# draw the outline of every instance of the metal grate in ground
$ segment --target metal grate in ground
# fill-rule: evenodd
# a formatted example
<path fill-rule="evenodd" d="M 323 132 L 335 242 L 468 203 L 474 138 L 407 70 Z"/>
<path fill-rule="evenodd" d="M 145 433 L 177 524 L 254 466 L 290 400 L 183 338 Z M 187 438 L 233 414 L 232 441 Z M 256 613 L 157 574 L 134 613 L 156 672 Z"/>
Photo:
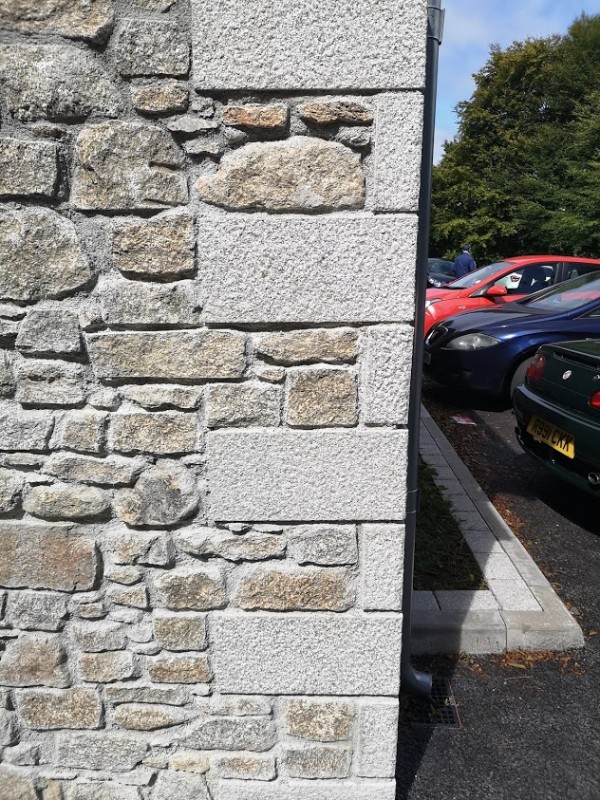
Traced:
<path fill-rule="evenodd" d="M 421 698 L 410 696 L 405 696 L 401 698 L 400 724 L 410 725 L 414 727 L 427 728 L 437 728 L 460 729 L 462 726 L 456 702 L 449 680 L 445 678 L 433 678 L 431 695 L 427 698 Z"/>

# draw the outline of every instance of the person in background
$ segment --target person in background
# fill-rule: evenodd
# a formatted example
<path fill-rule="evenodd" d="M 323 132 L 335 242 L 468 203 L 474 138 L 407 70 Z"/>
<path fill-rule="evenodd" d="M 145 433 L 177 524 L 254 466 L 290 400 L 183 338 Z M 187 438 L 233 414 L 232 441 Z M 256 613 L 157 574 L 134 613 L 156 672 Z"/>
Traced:
<path fill-rule="evenodd" d="M 476 269 L 477 265 L 471 253 L 471 247 L 468 243 L 461 246 L 461 252 L 454 262 L 454 273 L 457 278 L 459 278 L 468 273 Z"/>

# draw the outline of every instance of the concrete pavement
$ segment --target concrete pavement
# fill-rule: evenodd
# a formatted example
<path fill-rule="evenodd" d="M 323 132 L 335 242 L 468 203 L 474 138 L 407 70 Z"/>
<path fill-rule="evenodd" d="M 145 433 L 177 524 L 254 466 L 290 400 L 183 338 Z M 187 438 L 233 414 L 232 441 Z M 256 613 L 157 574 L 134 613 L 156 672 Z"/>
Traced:
<path fill-rule="evenodd" d="M 420 452 L 423 460 L 437 472 L 436 482 L 449 501 L 463 534 L 481 569 L 488 589 L 475 591 L 418 591 L 413 594 L 413 653 L 420 654 L 464 652 L 474 654 L 497 653 L 506 650 L 561 650 L 583 646 L 584 638 L 581 629 L 526 550 L 501 517 L 424 407 L 421 418 Z"/>

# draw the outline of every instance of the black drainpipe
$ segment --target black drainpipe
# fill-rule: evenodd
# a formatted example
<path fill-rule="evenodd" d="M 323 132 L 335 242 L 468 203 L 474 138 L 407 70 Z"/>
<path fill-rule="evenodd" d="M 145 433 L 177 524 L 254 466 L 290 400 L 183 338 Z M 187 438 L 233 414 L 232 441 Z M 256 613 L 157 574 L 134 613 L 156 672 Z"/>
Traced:
<path fill-rule="evenodd" d="M 419 441 L 423 352 L 423 337 L 429 232 L 431 191 L 439 49 L 441 44 L 445 11 L 441 7 L 442 0 L 428 0 L 428 20 L 425 93 L 418 235 L 417 246 L 415 309 L 415 325 L 408 423 L 409 427 L 408 454 L 407 501 L 403 599 L 403 630 L 401 676 L 401 688 L 405 691 L 419 695 L 430 695 L 432 686 L 431 675 L 415 670 L 411 662 L 411 647 L 412 601 L 416 526 L 416 516 L 419 500 L 418 477 Z"/>

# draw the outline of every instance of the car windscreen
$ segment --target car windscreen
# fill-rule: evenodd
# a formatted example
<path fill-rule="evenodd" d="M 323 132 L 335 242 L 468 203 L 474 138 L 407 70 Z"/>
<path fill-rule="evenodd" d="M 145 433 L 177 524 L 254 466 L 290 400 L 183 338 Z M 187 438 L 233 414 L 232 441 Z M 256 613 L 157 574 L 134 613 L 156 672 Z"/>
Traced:
<path fill-rule="evenodd" d="M 596 300 L 600 301 L 600 272 L 591 272 L 538 293 L 518 302 L 529 311 L 540 313 L 558 313 L 572 310 Z"/>
<path fill-rule="evenodd" d="M 464 289 L 471 288 L 492 278 L 498 272 L 505 268 L 509 268 L 512 266 L 511 262 L 499 262 L 480 268 L 467 274 L 448 285 L 445 289 Z"/>

